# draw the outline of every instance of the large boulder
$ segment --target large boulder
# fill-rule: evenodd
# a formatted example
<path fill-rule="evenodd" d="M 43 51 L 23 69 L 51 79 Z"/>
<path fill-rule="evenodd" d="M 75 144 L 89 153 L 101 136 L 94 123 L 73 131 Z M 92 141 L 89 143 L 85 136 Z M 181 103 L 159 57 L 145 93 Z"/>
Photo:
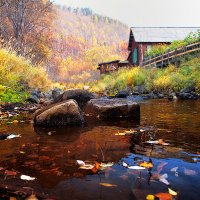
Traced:
<path fill-rule="evenodd" d="M 76 101 L 72 100 L 68 100 L 66 101 L 60 102 L 56 104 L 50 105 L 36 111 L 35 114 L 34 118 L 34 122 L 36 125 L 49 126 L 53 126 L 72 125 L 79 125 L 83 124 L 84 120 L 82 113 Z"/>
<path fill-rule="evenodd" d="M 125 99 L 91 99 L 87 104 L 87 105 L 85 109 L 85 113 L 87 116 L 91 116 L 99 118 L 113 119 L 114 118 L 140 118 L 140 105 L 135 102 L 129 101 Z"/>
<path fill-rule="evenodd" d="M 73 90 L 70 90 L 66 91 L 62 94 L 57 97 L 54 101 L 53 103 L 55 103 L 65 101 L 71 99 L 75 99 L 78 104 L 80 108 L 84 108 L 88 101 L 90 101 L 90 100 L 95 98 L 94 94 L 90 93 L 91 92 L 84 90 L 77 89 Z"/>

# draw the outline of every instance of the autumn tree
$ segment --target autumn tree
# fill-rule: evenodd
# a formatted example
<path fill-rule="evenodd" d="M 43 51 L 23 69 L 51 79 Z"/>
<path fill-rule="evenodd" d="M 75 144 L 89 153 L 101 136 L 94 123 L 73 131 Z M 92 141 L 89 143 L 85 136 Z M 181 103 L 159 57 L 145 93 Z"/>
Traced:
<path fill-rule="evenodd" d="M 47 42 L 43 40 L 47 34 L 48 30 L 50 27 L 52 15 L 52 3 L 47 0 L 0 0 L 0 32 L 1 36 L 4 40 L 4 45 L 9 44 L 14 51 L 19 55 L 22 55 L 26 57 L 32 57 L 32 60 L 37 63 L 42 61 L 46 55 L 43 51 L 44 47 L 40 44 Z"/>

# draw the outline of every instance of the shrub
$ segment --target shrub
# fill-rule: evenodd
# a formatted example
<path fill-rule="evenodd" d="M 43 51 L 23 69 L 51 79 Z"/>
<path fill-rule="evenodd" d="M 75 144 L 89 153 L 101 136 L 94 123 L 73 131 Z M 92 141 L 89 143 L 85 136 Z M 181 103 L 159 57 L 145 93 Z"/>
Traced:
<path fill-rule="evenodd" d="M 0 49 L 0 76 L 1 94 L 0 99 L 5 102 L 9 101 L 14 101 L 14 102 L 20 99 L 21 99 L 22 101 L 23 97 L 27 95 L 27 89 L 32 88 L 43 90 L 44 90 L 48 89 L 51 83 L 48 79 L 46 72 L 43 67 L 37 67 L 32 65 L 29 61 L 22 57 L 18 56 L 14 53 L 8 51 L 4 49 Z M 2 87 L 8 89 L 4 90 L 3 91 Z M 22 94 L 22 97 L 19 96 Z"/>

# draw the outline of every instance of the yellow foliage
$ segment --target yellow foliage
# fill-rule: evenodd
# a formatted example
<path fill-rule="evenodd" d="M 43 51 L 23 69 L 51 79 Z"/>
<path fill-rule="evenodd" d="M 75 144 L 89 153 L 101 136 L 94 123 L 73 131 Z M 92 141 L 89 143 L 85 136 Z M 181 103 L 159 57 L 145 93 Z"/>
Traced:
<path fill-rule="evenodd" d="M 25 60 L 25 58 L 17 56 L 13 53 L 7 51 L 3 49 L 0 49 L 0 84 L 13 88 L 20 85 L 20 84 L 24 83 L 28 84 L 28 86 L 32 88 L 46 89 L 50 86 L 50 81 L 48 79 L 46 72 L 43 68 L 39 67 L 33 66 L 29 61 Z"/>
<path fill-rule="evenodd" d="M 155 80 L 154 81 L 154 87 L 159 90 L 166 90 L 170 87 L 171 83 L 170 78 L 169 76 L 162 76 L 160 77 Z"/>

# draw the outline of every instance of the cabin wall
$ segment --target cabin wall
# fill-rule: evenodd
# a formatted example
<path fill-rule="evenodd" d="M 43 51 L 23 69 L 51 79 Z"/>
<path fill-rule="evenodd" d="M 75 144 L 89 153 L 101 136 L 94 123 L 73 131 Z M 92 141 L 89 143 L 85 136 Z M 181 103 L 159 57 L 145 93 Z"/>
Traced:
<path fill-rule="evenodd" d="M 99 66 L 100 70 L 100 74 L 105 74 L 118 70 L 118 63 L 111 63 L 107 64 L 103 64 Z"/>
<path fill-rule="evenodd" d="M 146 50 L 147 52 L 147 47 L 150 46 L 152 47 L 160 44 L 171 44 L 169 43 L 139 43 L 135 42 L 135 40 L 133 37 L 132 48 L 129 55 L 128 60 L 130 64 L 130 65 L 141 66 L 142 66 L 143 60 L 145 56 Z M 133 62 L 133 53 L 135 48 L 138 48 L 138 61 L 135 65 Z"/>

